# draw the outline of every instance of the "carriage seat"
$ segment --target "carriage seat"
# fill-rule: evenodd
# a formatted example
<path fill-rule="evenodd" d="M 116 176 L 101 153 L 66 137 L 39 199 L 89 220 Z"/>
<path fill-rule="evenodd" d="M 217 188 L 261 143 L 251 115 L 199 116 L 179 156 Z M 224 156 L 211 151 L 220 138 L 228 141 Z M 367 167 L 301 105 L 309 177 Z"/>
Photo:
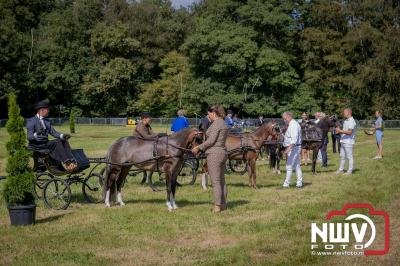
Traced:
<path fill-rule="evenodd" d="M 38 149 L 29 145 L 28 145 L 27 149 L 32 152 L 32 155 L 34 164 L 33 169 L 36 172 L 42 172 L 46 170 L 46 167 L 44 163 L 44 158 L 46 158 L 50 152 L 50 150 L 48 149 Z"/>

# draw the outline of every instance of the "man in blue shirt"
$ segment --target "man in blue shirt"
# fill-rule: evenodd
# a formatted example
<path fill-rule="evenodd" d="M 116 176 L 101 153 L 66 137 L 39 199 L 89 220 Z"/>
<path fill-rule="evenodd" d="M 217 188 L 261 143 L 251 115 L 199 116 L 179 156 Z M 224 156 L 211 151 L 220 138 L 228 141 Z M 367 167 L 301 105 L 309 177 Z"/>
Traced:
<path fill-rule="evenodd" d="M 234 125 L 234 123 L 232 118 L 233 114 L 232 110 L 228 110 L 227 113 L 227 114 L 225 118 L 225 124 L 226 124 L 228 128 L 232 128 Z"/>
<path fill-rule="evenodd" d="M 171 131 L 174 132 L 178 132 L 183 129 L 189 127 L 189 125 L 190 125 L 188 121 L 184 115 L 184 110 L 178 110 L 177 115 L 178 113 L 178 117 L 175 119 L 174 120 L 171 127 Z"/>

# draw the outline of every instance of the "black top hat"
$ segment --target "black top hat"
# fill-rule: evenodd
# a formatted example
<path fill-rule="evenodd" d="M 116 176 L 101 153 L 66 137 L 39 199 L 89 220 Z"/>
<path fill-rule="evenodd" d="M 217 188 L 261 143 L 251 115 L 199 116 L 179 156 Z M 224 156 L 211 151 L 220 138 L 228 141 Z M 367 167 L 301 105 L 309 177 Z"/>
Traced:
<path fill-rule="evenodd" d="M 147 118 L 151 117 L 151 113 L 149 112 L 142 112 L 140 115 L 141 118 Z"/>
<path fill-rule="evenodd" d="M 35 104 L 34 107 L 35 110 L 38 110 L 42 108 L 49 108 L 49 102 L 44 100 L 45 101 L 40 101 Z"/>

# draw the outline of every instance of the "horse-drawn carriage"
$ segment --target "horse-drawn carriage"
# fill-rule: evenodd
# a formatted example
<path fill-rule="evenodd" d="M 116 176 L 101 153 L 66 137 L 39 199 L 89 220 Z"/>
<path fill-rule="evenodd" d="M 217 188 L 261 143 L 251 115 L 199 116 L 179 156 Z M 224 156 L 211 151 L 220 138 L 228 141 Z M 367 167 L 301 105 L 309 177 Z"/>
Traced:
<path fill-rule="evenodd" d="M 103 178 L 101 174 L 95 171 L 101 163 L 96 160 L 87 158 L 83 150 L 79 149 L 72 150 L 72 153 L 77 163 L 77 168 L 72 172 L 66 171 L 62 164 L 49 156 L 50 151 L 46 149 L 37 150 L 27 147 L 32 151 L 34 164 L 33 168 L 35 175 L 34 194 L 39 198 L 43 198 L 45 205 L 49 208 L 59 210 L 68 208 L 71 202 L 72 195 L 71 184 L 81 184 L 82 195 L 87 203 L 98 203 L 102 198 L 102 192 Z M 91 163 L 97 163 L 87 172 L 86 170 L 91 167 Z"/>

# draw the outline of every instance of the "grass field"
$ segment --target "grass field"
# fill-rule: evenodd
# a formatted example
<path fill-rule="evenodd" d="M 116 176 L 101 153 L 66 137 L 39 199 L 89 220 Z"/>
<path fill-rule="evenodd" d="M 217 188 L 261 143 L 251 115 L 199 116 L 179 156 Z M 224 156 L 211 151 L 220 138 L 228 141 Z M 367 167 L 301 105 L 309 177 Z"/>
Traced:
<path fill-rule="evenodd" d="M 204 265 L 303 265 L 307 264 L 324 265 L 400 265 L 400 131 L 386 129 L 384 140 L 385 147 L 383 160 L 375 161 L 371 159 L 375 154 L 374 138 L 359 132 L 355 149 L 356 171 L 352 176 L 335 175 L 338 164 L 338 154 L 332 154 L 329 146 L 329 167 L 323 169 L 318 165 L 319 175 L 311 175 L 310 166 L 303 166 L 305 189 L 276 190 L 283 183 L 284 175 L 273 174 L 262 160 L 258 166 L 258 190 L 247 188 L 247 176 L 227 175 L 229 210 L 220 214 L 211 214 L 211 191 L 204 192 L 197 181 L 195 185 L 178 188 L 177 197 L 178 210 L 170 213 L 165 209 L 165 192 L 152 192 L 149 187 L 140 185 L 134 177 L 130 179 L 123 191 L 126 206 L 107 209 L 102 204 L 88 205 L 79 196 L 66 211 L 54 211 L 46 209 L 40 200 L 38 204 L 36 226 L 11 227 L 6 207 L 2 199 L 0 205 L 0 265 L 153 265 L 168 264 L 185 265 L 189 264 Z M 343 256 L 314 256 L 310 254 L 310 223 L 321 222 L 329 211 L 340 208 L 346 203 L 370 203 L 377 209 L 387 210 L 391 217 L 391 248 L 389 254 L 382 256 L 361 257 Z M 89 156 L 103 156 L 110 143 L 118 137 L 131 134 L 132 128 L 77 125 L 77 132 L 71 140 L 72 147 L 82 147 Z M 4 175 L 6 158 L 5 143 L 8 138 L 5 128 L 0 128 L 0 175 Z M 67 131 L 67 127 L 59 127 L 60 131 Z M 0 189 L 4 182 L 0 180 Z"/>

